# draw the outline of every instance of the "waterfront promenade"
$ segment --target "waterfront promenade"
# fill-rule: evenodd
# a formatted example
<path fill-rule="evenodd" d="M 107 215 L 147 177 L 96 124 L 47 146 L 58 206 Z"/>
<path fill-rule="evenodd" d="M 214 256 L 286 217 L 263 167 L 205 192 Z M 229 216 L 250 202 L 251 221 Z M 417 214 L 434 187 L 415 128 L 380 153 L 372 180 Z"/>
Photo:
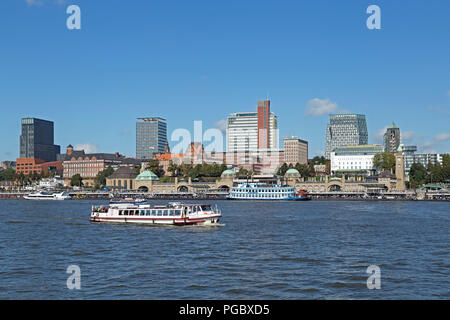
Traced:
<path fill-rule="evenodd" d="M 309 192 L 313 200 L 404 200 L 418 201 L 423 200 L 427 200 L 450 201 L 450 191 L 419 191 L 410 190 L 401 192 L 397 191 L 373 193 L 359 192 L 346 192 L 342 191 L 326 192 Z M 219 191 L 199 193 L 185 193 L 181 192 L 175 193 L 148 193 L 130 190 L 118 192 L 81 190 L 77 191 L 68 191 L 73 200 L 93 199 L 106 200 L 113 198 L 139 198 L 150 199 L 173 200 L 188 200 L 192 199 L 205 200 L 217 200 L 226 199 L 228 193 Z M 0 192 L 0 199 L 24 199 L 22 198 L 31 192 L 28 191 L 12 191 L 10 192 Z"/>

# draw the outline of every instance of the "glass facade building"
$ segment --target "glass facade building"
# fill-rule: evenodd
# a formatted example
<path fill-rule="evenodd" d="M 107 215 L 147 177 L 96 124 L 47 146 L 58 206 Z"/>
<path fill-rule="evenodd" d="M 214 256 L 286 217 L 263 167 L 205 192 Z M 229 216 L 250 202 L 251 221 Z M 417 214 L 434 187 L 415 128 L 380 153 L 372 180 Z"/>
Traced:
<path fill-rule="evenodd" d="M 326 133 L 326 146 L 325 155 L 326 159 L 330 159 L 330 154 L 335 148 L 344 146 L 355 145 L 368 145 L 368 133 L 365 115 L 351 114 L 339 114 L 337 115 L 330 115 L 330 122 L 327 126 Z"/>
<path fill-rule="evenodd" d="M 50 162 L 56 160 L 57 156 L 60 152 L 60 146 L 54 144 L 54 123 L 50 121 L 33 118 L 23 118 L 21 122 L 20 149 L 20 158 L 30 158 L 39 159 Z"/>
<path fill-rule="evenodd" d="M 165 149 L 167 145 L 167 127 L 166 120 L 162 118 L 156 117 L 151 118 L 138 118 L 136 125 L 136 158 L 143 160 L 148 160 L 152 159 L 155 153 L 164 153 Z"/>

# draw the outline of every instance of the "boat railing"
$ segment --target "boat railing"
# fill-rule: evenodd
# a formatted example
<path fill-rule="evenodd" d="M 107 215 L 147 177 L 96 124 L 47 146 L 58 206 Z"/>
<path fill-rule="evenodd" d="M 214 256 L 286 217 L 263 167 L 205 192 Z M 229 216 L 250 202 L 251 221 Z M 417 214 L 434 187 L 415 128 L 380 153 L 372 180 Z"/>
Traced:
<path fill-rule="evenodd" d="M 108 210 L 107 206 L 92 206 L 92 212 L 99 212 L 104 213 L 108 211 Z"/>

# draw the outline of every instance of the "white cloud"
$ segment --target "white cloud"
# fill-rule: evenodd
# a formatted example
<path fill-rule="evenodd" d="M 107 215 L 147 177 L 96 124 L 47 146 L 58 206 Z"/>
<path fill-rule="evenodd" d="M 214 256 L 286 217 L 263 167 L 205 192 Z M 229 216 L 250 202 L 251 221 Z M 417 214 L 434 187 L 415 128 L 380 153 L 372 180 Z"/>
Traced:
<path fill-rule="evenodd" d="M 432 106 L 428 107 L 429 112 L 430 111 L 433 111 L 443 114 L 449 115 L 450 113 L 450 109 L 442 108 L 437 106 L 435 107 Z"/>
<path fill-rule="evenodd" d="M 407 142 L 411 140 L 415 137 L 415 132 L 413 131 L 407 131 L 405 132 L 401 132 L 401 139 L 402 143 Z"/>
<path fill-rule="evenodd" d="M 337 103 L 333 102 L 329 99 L 323 99 L 316 98 L 309 100 L 306 105 L 306 108 L 305 115 L 314 116 L 320 116 L 325 114 L 329 114 L 337 111 L 338 107 Z"/>
<path fill-rule="evenodd" d="M 66 0 L 25 0 L 26 4 L 29 6 L 41 6 L 45 4 L 43 3 L 47 3 L 49 2 L 58 5 L 64 5 L 68 3 L 68 1 Z"/>
<path fill-rule="evenodd" d="M 450 140 L 450 133 L 443 133 L 436 135 L 431 141 L 427 141 L 420 145 L 419 144 L 419 148 L 421 152 L 430 153 L 439 153 L 436 149 L 436 147 L 440 149 L 442 148 L 442 143 L 444 143 Z M 443 153 L 441 149 L 441 152 L 442 153 Z"/>
<path fill-rule="evenodd" d="M 449 140 L 450 140 L 450 133 L 444 133 L 436 135 L 434 139 L 439 142 L 443 142 Z"/>
<path fill-rule="evenodd" d="M 214 127 L 218 129 L 223 133 L 227 132 L 226 131 L 226 124 L 227 124 L 226 120 L 222 120 L 224 119 L 220 120 L 214 124 Z"/>
<path fill-rule="evenodd" d="M 383 142 L 384 134 L 385 134 L 388 127 L 389 126 L 386 126 L 384 127 L 378 131 L 377 132 L 374 137 L 377 143 L 381 143 Z"/>
<path fill-rule="evenodd" d="M 450 89 L 447 93 L 447 96 L 450 97 Z"/>
<path fill-rule="evenodd" d="M 43 1 L 41 0 L 26 0 L 27 5 L 30 6 L 41 6 L 43 5 Z"/>
<path fill-rule="evenodd" d="M 94 144 L 90 143 L 84 143 L 80 144 L 76 144 L 74 147 L 74 150 L 84 150 L 87 154 L 91 153 L 95 153 L 98 152 L 98 146 Z"/>

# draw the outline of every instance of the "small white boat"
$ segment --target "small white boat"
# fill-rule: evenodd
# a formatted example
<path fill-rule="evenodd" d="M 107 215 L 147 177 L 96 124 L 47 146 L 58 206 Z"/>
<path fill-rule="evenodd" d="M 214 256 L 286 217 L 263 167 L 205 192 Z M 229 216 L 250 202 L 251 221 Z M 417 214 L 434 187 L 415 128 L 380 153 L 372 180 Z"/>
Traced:
<path fill-rule="evenodd" d="M 118 203 L 107 206 L 93 206 L 90 218 L 90 222 L 103 222 L 126 223 L 173 225 L 206 225 L 213 226 L 218 224 L 221 217 L 221 213 L 217 206 L 213 209 L 211 205 L 205 204 L 184 204 L 176 203 L 170 203 L 166 206 L 152 206 L 148 204 L 134 204 Z"/>
<path fill-rule="evenodd" d="M 37 193 L 33 193 L 26 195 L 28 196 L 24 196 L 24 199 L 29 200 L 70 200 L 71 196 L 66 192 L 57 193 L 39 192 L 35 192 Z"/>

